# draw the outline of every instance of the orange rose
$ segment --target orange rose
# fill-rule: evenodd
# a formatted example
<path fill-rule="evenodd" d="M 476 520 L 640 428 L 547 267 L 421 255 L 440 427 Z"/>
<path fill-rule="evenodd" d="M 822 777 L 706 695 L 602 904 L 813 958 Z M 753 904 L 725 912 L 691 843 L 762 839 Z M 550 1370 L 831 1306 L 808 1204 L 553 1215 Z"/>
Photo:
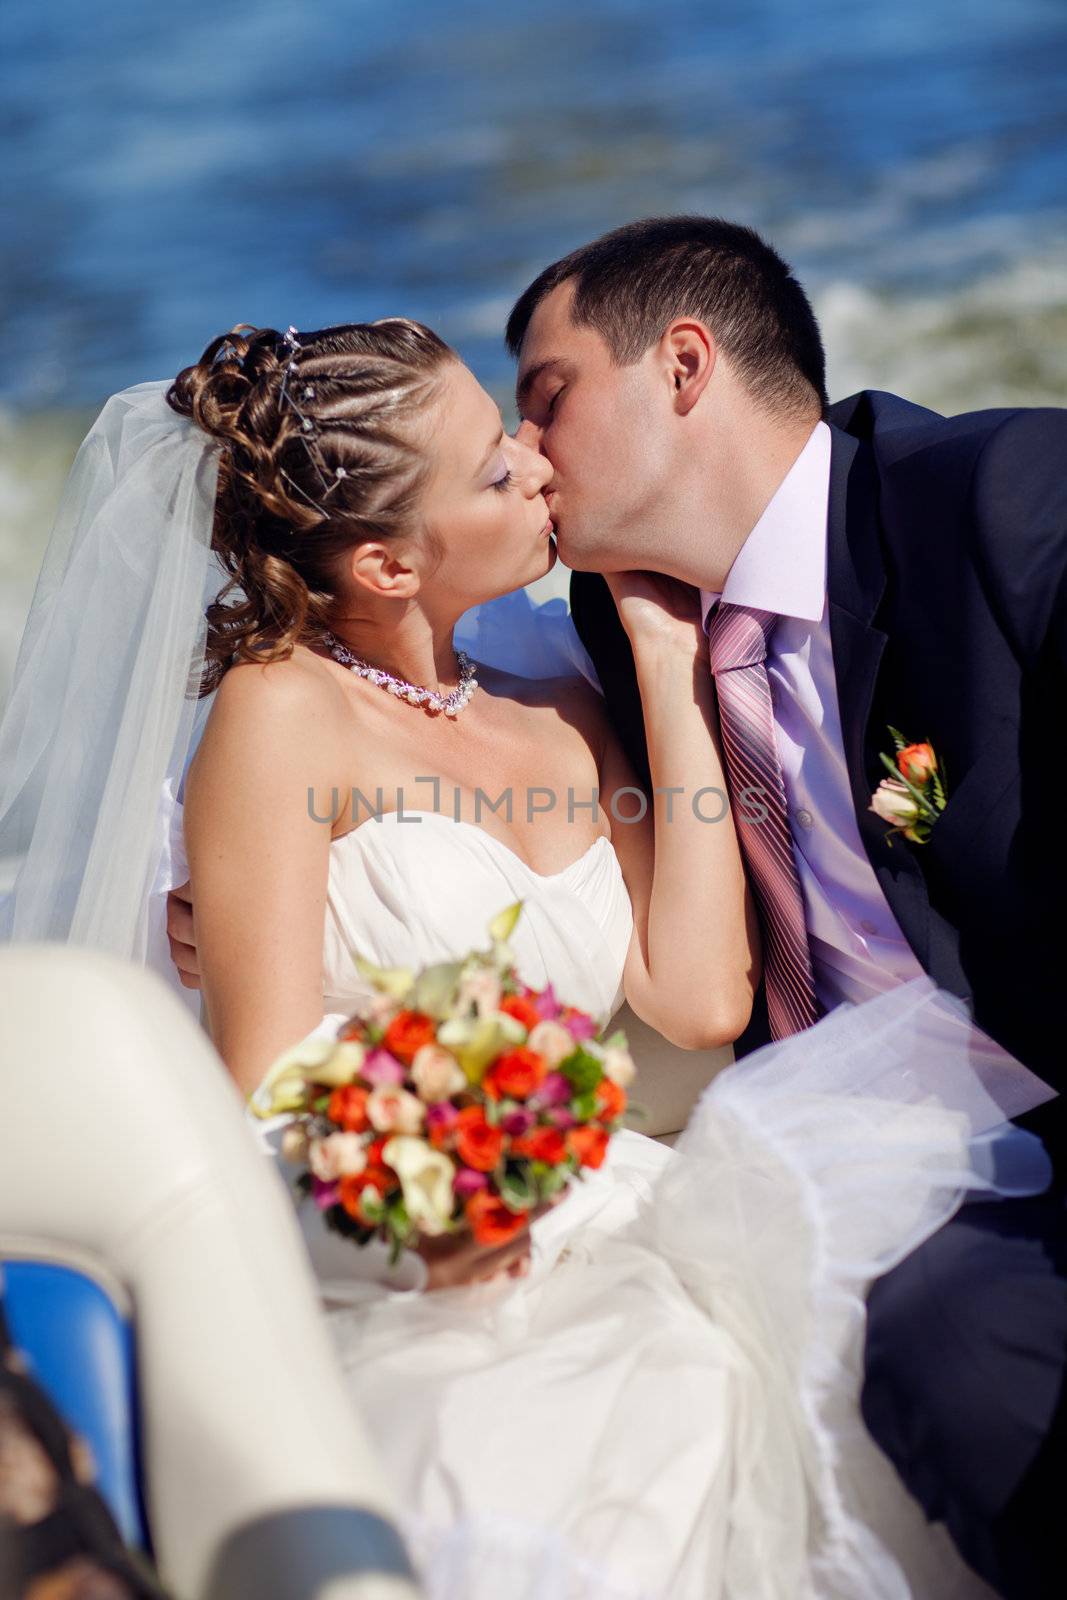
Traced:
<path fill-rule="evenodd" d="M 363 1212 L 363 1192 L 372 1186 L 381 1200 L 398 1186 L 398 1178 L 384 1166 L 368 1165 L 361 1173 L 341 1177 L 338 1185 L 340 1202 L 346 1212 L 355 1220 L 366 1225 L 373 1225 L 373 1220 Z"/>
<path fill-rule="evenodd" d="M 482 1086 L 486 1096 L 497 1101 L 505 1096 L 517 1099 L 526 1099 L 542 1082 L 548 1069 L 543 1058 L 527 1048 L 520 1047 L 500 1057 L 484 1076 Z"/>
<path fill-rule="evenodd" d="M 897 763 L 899 771 L 914 784 L 921 785 L 926 782 L 937 769 L 937 761 L 930 743 L 923 742 L 909 745 L 898 752 Z"/>
<path fill-rule="evenodd" d="M 490 1125 L 480 1106 L 470 1106 L 460 1112 L 453 1127 L 456 1150 L 462 1163 L 478 1171 L 489 1172 L 499 1164 L 504 1144 L 504 1136 L 501 1130 Z"/>
<path fill-rule="evenodd" d="M 368 1165 L 381 1165 L 384 1161 L 384 1147 L 388 1139 L 384 1136 L 375 1140 L 366 1147 L 366 1154 Z"/>
<path fill-rule="evenodd" d="M 494 1246 L 503 1245 L 527 1227 L 527 1216 L 523 1213 L 512 1212 L 498 1197 L 486 1189 L 473 1194 L 467 1202 L 465 1214 L 477 1243 L 484 1246 Z"/>
<path fill-rule="evenodd" d="M 622 1115 L 627 1105 L 627 1097 L 625 1091 L 610 1078 L 604 1077 L 596 1088 L 596 1099 L 599 1112 L 607 1120 L 613 1120 Z"/>
<path fill-rule="evenodd" d="M 606 1153 L 609 1137 L 606 1130 L 594 1124 L 574 1129 L 567 1134 L 567 1145 L 571 1154 L 579 1161 L 580 1165 L 591 1168 L 599 1168 L 602 1164 Z"/>
<path fill-rule="evenodd" d="M 431 1018 L 421 1013 L 409 1011 L 400 1011 L 389 1024 L 384 1035 L 384 1048 L 406 1065 L 410 1065 L 418 1049 L 435 1041 L 436 1035 L 435 1024 Z"/>
<path fill-rule="evenodd" d="M 555 1165 L 559 1164 L 567 1158 L 567 1144 L 559 1129 L 552 1127 L 540 1127 L 514 1139 L 511 1145 L 511 1154 Z"/>
<path fill-rule="evenodd" d="M 358 1133 L 363 1132 L 368 1126 L 366 1107 L 368 1091 L 359 1085 L 349 1084 L 337 1088 L 332 1092 L 327 1109 L 328 1117 L 346 1131 Z"/>
<path fill-rule="evenodd" d="M 534 1001 L 526 996 L 512 995 L 504 998 L 500 1003 L 499 1010 L 520 1022 L 530 1032 L 541 1019 Z"/>

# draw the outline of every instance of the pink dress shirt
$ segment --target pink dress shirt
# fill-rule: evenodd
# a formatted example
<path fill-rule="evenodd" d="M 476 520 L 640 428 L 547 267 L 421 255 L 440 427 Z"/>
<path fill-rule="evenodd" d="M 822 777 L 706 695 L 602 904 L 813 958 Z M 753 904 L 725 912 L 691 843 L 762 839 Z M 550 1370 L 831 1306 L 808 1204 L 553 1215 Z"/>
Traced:
<path fill-rule="evenodd" d="M 818 997 L 827 1010 L 844 1000 L 858 1002 L 922 974 L 922 968 L 903 935 L 880 888 L 858 833 L 843 747 L 827 605 L 827 532 L 831 439 L 829 427 L 820 421 L 732 564 L 721 599 L 779 614 L 766 662 L 774 708 L 776 734 Z M 701 590 L 704 626 L 720 596 Z"/>

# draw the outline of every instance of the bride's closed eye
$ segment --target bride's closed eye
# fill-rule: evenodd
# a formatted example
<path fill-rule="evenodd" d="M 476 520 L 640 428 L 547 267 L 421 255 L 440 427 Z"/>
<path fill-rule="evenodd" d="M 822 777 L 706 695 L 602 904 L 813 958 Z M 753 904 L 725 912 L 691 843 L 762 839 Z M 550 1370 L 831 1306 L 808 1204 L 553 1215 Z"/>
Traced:
<path fill-rule="evenodd" d="M 501 478 L 493 481 L 490 486 L 492 489 L 503 492 L 511 488 L 514 482 L 514 477 L 510 470 L 507 470 Z"/>

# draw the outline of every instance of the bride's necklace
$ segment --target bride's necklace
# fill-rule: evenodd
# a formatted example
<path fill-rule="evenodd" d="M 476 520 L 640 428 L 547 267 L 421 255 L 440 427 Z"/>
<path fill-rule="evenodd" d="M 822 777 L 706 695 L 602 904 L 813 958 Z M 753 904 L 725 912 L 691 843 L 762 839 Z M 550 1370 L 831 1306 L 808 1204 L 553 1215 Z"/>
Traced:
<path fill-rule="evenodd" d="M 457 652 L 460 678 L 457 687 L 446 696 L 424 687 L 402 679 L 355 656 L 344 643 L 327 630 L 324 639 L 332 658 L 362 677 L 415 706 L 422 705 L 428 710 L 454 719 L 469 701 L 478 685 L 473 660 L 463 651 Z"/>

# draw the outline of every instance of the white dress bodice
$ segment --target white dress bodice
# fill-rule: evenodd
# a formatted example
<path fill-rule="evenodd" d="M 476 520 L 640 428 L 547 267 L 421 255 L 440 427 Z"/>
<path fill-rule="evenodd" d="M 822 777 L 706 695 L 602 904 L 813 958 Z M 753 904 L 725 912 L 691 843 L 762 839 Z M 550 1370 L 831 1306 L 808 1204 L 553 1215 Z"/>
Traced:
<path fill-rule="evenodd" d="M 331 844 L 322 978 L 326 1014 L 348 1014 L 369 989 L 354 965 L 355 953 L 382 967 L 420 967 L 488 946 L 490 919 L 515 901 L 523 901 L 523 910 L 510 941 L 522 979 L 538 989 L 551 982 L 562 999 L 606 1023 L 622 1003 L 622 975 L 633 926 L 632 909 L 612 842 L 602 836 L 561 871 L 547 875 L 534 871 L 507 844 L 480 827 L 430 811 L 373 817 Z"/>

